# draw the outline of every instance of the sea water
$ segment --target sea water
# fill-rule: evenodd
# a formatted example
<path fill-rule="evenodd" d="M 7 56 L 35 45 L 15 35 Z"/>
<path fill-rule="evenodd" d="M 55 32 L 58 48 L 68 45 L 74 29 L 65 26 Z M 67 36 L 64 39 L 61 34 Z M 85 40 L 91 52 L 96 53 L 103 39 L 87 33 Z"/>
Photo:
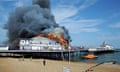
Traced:
<path fill-rule="evenodd" d="M 118 52 L 114 52 L 101 54 L 96 55 L 99 57 L 92 59 L 83 59 L 80 54 L 75 56 L 71 57 L 71 61 L 79 62 L 83 62 L 96 63 L 109 62 L 113 62 L 113 61 L 117 63 L 118 64 L 120 64 L 120 51 Z"/>

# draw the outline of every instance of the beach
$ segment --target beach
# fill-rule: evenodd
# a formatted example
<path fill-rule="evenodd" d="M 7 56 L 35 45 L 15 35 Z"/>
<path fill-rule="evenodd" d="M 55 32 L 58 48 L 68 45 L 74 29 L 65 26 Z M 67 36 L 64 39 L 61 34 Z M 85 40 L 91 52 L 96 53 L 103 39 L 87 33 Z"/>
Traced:
<path fill-rule="evenodd" d="M 57 60 L 39 59 L 33 59 L 29 58 L 25 59 L 19 58 L 0 58 L 0 72 L 66 72 L 64 71 L 69 72 L 67 71 L 72 72 L 84 72 L 91 67 L 96 65 L 97 64 L 90 63 L 76 62 L 72 62 Z M 120 70 L 120 65 L 109 63 L 104 63 L 106 64 L 102 64 L 93 68 L 89 71 L 87 72 L 119 72 Z"/>

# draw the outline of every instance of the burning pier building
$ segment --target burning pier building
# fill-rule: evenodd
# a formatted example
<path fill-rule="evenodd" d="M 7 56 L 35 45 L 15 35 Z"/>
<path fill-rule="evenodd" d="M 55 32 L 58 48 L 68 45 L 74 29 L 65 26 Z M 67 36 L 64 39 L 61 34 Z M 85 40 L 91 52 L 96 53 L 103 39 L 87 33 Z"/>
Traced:
<path fill-rule="evenodd" d="M 33 0 L 32 3 L 32 5 L 27 7 L 19 7 L 14 10 L 16 11 L 11 12 L 7 22 L 6 27 L 8 30 L 8 37 L 9 41 L 8 42 L 11 50 L 12 49 L 19 49 L 19 43 L 20 39 L 24 39 L 26 38 L 28 39 L 38 36 L 50 39 L 51 40 L 53 40 L 59 43 L 61 44 L 59 45 L 65 46 L 67 48 L 69 46 L 69 42 L 71 41 L 68 31 L 65 27 L 61 26 L 58 25 L 55 20 L 53 15 L 52 14 L 50 10 L 50 1 L 48 0 Z"/>

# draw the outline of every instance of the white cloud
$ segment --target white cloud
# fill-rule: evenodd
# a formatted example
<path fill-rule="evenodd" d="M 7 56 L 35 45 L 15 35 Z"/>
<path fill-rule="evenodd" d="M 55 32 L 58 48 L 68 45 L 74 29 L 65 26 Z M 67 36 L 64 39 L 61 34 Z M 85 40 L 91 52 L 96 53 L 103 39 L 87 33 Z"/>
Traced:
<path fill-rule="evenodd" d="M 110 27 L 115 28 L 120 28 L 120 22 L 118 22 L 118 23 L 110 25 Z"/>
<path fill-rule="evenodd" d="M 77 13 L 84 9 L 85 9 L 93 5 L 98 1 L 96 0 L 84 0 L 84 2 L 82 4 L 80 3 L 81 4 L 77 6 L 74 4 L 81 2 L 83 2 L 81 1 L 78 2 L 78 0 L 75 0 L 72 4 L 71 1 L 69 5 L 69 1 L 61 1 L 64 3 L 60 3 L 58 5 L 54 7 L 53 12 L 53 13 L 55 16 L 56 21 L 59 23 L 63 21 L 63 20 L 71 17 L 77 15 Z M 65 3 L 63 2 L 67 2 Z"/>
<path fill-rule="evenodd" d="M 55 8 L 53 12 L 54 15 L 57 22 L 59 23 L 63 20 L 70 17 L 75 15 L 78 11 L 78 9 L 74 7 L 70 6 L 72 7 L 68 6 L 70 7 L 66 6 L 60 6 L 56 8 Z"/>
<path fill-rule="evenodd" d="M 98 1 L 96 0 L 85 0 L 83 4 L 78 8 L 83 9 L 84 9 L 93 5 Z"/>
<path fill-rule="evenodd" d="M 64 26 L 68 29 L 69 29 L 71 33 L 75 33 L 86 32 L 96 32 L 100 30 L 95 27 L 101 23 L 101 22 L 100 20 L 94 19 L 80 19 L 80 18 L 76 20 L 72 18 L 75 18 L 80 11 L 85 9 L 95 4 L 97 0 L 85 0 L 81 1 L 77 2 L 79 1 L 77 0 L 72 4 L 71 2 L 67 1 L 69 3 L 66 3 L 65 4 L 64 2 L 66 2 L 66 1 L 64 1 L 63 1 L 63 3 L 60 3 L 58 4 L 60 5 L 55 6 L 53 10 L 53 13 L 57 22 L 58 23 L 63 26 Z M 76 4 L 77 4 L 78 2 L 79 4 L 77 7 Z M 81 2 L 80 4 L 79 2 Z"/>
<path fill-rule="evenodd" d="M 1 35 L 0 39 L 0 43 L 1 43 L 7 40 L 7 30 L 3 29 L 0 27 L 0 37 Z"/>
<path fill-rule="evenodd" d="M 69 29 L 70 32 L 73 33 L 88 32 L 96 32 L 100 30 L 95 27 L 102 23 L 102 21 L 101 20 L 93 19 L 82 19 L 78 20 L 66 19 L 68 20 L 63 20 L 65 21 L 61 22 L 61 25 L 67 27 L 65 28 Z"/>
<path fill-rule="evenodd" d="M 91 28 L 85 28 L 81 29 L 81 32 L 98 32 L 100 30 L 94 27 Z"/>
<path fill-rule="evenodd" d="M 0 12 L 0 17 L 1 21 L 0 19 L 0 24 L 5 24 L 6 21 L 7 23 L 8 17 L 8 13 L 2 12 Z"/>
<path fill-rule="evenodd" d="M 104 36 L 103 38 L 106 40 L 120 40 L 120 35 L 116 36 Z"/>
<path fill-rule="evenodd" d="M 32 0 L 17 0 L 14 5 L 16 7 L 28 6 L 32 4 Z"/>
<path fill-rule="evenodd" d="M 21 7 L 25 5 L 24 4 L 22 1 L 23 0 L 19 0 L 19 1 L 15 3 L 16 8 L 17 7 Z"/>

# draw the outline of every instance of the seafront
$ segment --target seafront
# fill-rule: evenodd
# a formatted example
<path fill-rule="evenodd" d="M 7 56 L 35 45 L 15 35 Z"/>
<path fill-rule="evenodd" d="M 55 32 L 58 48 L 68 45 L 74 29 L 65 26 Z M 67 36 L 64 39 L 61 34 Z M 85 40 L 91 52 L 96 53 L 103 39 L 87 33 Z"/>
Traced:
<path fill-rule="evenodd" d="M 88 63 L 76 62 L 72 62 L 57 60 L 49 60 L 45 59 L 47 60 L 41 59 L 33 59 L 27 58 L 29 59 L 15 58 L 0 58 L 0 72 L 64 72 L 66 68 L 69 69 L 70 72 L 84 72 L 91 67 L 96 65 L 97 64 Z M 120 65 L 109 63 L 104 63 L 106 64 L 102 64 L 93 68 L 89 71 L 87 72 L 119 72 L 120 70 Z"/>

